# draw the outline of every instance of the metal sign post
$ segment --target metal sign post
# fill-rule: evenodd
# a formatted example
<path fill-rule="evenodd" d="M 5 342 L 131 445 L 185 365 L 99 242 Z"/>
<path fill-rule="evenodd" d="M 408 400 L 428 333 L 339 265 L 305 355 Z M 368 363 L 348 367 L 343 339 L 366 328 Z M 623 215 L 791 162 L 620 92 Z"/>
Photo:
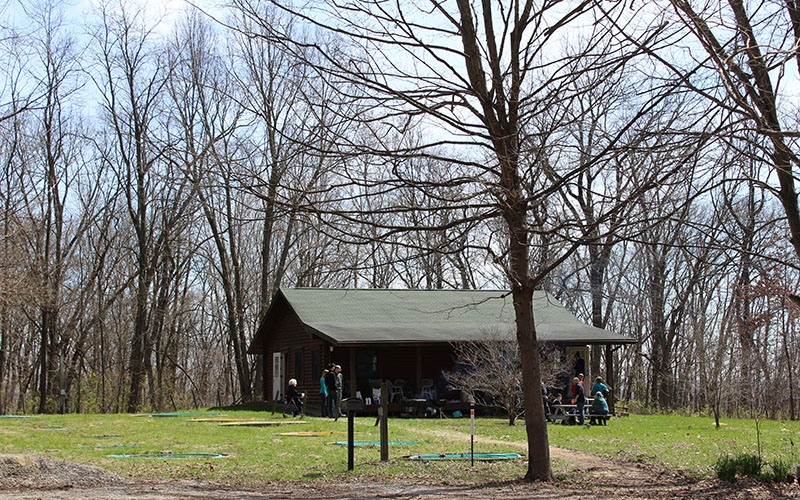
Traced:
<path fill-rule="evenodd" d="M 475 423 L 475 404 L 474 400 L 470 396 L 470 409 L 471 431 L 471 466 L 474 466 L 474 445 Z"/>
<path fill-rule="evenodd" d="M 381 384 L 381 398 L 379 410 L 380 426 L 380 461 L 388 461 L 388 389 L 386 379 Z"/>
<path fill-rule="evenodd" d="M 354 419 L 355 413 L 363 408 L 363 404 L 360 398 L 347 398 L 341 402 L 343 402 L 347 411 L 348 445 L 347 444 L 348 454 L 348 471 L 354 470 Z"/>

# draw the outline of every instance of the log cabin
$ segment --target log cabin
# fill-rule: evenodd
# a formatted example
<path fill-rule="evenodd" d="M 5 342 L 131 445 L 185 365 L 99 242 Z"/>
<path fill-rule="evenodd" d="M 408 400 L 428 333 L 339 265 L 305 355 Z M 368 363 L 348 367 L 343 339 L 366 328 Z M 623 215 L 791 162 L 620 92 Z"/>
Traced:
<path fill-rule="evenodd" d="M 453 343 L 484 340 L 490 336 L 505 335 L 512 340 L 514 333 L 514 311 L 510 291 L 500 290 L 339 289 L 307 288 L 281 288 L 276 292 L 247 353 L 263 355 L 263 398 L 268 401 L 282 399 L 289 378 L 298 380 L 298 390 L 306 393 L 311 411 L 320 407 L 320 379 L 322 371 L 331 361 L 343 367 L 345 397 L 358 395 L 368 402 L 381 380 L 393 381 L 392 389 L 403 399 L 423 396 L 447 399 L 447 388 L 442 373 L 454 369 Z M 588 362 L 588 345 L 605 344 L 609 360 L 612 346 L 636 342 L 628 337 L 584 324 L 547 292 L 536 291 L 533 300 L 534 318 L 538 341 L 559 346 L 569 358 L 577 351 Z M 607 362 L 606 380 L 614 387 L 613 366 Z M 393 396 L 391 402 L 397 404 L 399 399 Z"/>

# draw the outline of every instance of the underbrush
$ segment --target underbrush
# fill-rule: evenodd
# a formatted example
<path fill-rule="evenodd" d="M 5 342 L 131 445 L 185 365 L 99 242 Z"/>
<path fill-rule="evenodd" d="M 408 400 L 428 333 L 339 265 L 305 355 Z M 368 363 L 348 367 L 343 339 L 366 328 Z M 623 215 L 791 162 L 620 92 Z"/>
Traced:
<path fill-rule="evenodd" d="M 764 461 L 758 456 L 754 454 L 742 453 L 736 456 L 726 455 L 720 456 L 713 465 L 713 469 L 716 475 L 720 480 L 729 481 L 734 481 L 739 477 L 751 477 L 766 482 L 775 482 L 790 483 L 794 481 L 794 477 L 791 473 L 791 466 L 789 462 L 779 458 L 768 461 Z"/>

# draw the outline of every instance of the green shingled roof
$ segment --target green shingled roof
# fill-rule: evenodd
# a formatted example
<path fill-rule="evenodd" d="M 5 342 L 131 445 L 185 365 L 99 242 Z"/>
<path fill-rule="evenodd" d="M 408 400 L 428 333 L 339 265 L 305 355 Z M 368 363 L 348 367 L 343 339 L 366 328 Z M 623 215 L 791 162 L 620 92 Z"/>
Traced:
<path fill-rule="evenodd" d="M 486 290 L 424 290 L 285 288 L 279 292 L 309 330 L 328 339 L 334 344 L 425 343 L 481 340 L 489 336 L 512 336 L 514 331 L 514 313 L 511 295 L 508 291 Z M 634 339 L 583 324 L 551 295 L 544 292 L 534 292 L 534 315 L 538 340 L 564 344 L 604 344 L 635 343 Z M 267 333 L 269 325 L 262 325 L 258 336 Z"/>

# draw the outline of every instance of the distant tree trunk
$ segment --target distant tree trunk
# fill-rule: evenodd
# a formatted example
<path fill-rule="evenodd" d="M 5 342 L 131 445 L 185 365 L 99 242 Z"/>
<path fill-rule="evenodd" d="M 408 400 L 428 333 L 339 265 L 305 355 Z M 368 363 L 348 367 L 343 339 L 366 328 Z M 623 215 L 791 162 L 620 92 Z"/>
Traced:
<path fill-rule="evenodd" d="M 752 371 L 759 372 L 756 366 L 750 366 L 755 354 L 754 335 L 755 325 L 752 310 L 752 302 L 753 296 L 752 289 L 753 253 L 756 220 L 755 207 L 755 191 L 753 182 L 748 182 L 748 192 L 743 213 L 733 213 L 734 219 L 737 223 L 741 232 L 741 240 L 739 250 L 739 268 L 736 278 L 734 290 L 734 308 L 738 339 L 743 354 L 740 374 L 742 382 L 747 386 L 752 383 Z"/>
<path fill-rule="evenodd" d="M 276 162 L 272 162 L 267 191 L 267 195 L 264 201 L 265 206 L 263 223 L 261 257 L 262 257 L 261 268 L 261 291 L 260 312 L 259 316 L 261 319 L 266 312 L 274 292 L 270 278 L 272 275 L 271 271 L 272 263 L 271 257 L 273 238 L 273 232 L 275 220 L 275 206 L 278 186 L 281 176 L 281 170 Z"/>
<path fill-rule="evenodd" d="M 146 238 L 142 234 L 138 239 L 139 249 L 137 261 L 138 276 L 137 281 L 133 335 L 130 342 L 130 354 L 128 362 L 128 369 L 130 376 L 128 390 L 128 399 L 126 409 L 128 413 L 136 413 L 141 406 L 142 386 L 146 372 L 145 357 L 150 355 L 147 349 L 149 342 L 147 338 L 149 333 L 147 321 L 148 305 L 148 293 L 150 286 L 149 258 Z M 142 201 L 142 215 L 147 214 L 144 210 L 146 202 Z"/>
<path fill-rule="evenodd" d="M 782 345 L 784 357 L 786 361 L 789 403 L 789 419 L 793 421 L 797 419 L 795 411 L 795 388 L 794 367 L 791 354 L 789 350 L 788 329 L 787 325 L 785 322 L 781 333 L 782 339 Z"/>
<path fill-rule="evenodd" d="M 650 261 L 648 298 L 650 306 L 651 332 L 653 340 L 652 359 L 651 394 L 650 399 L 666 409 L 671 406 L 670 396 L 672 387 L 669 367 L 671 348 L 668 344 L 665 311 L 666 270 L 665 256 L 662 251 L 657 245 L 652 245 L 649 250 Z"/>
<path fill-rule="evenodd" d="M 589 245 L 590 265 L 590 284 L 592 319 L 592 326 L 603 329 L 605 328 L 605 316 L 603 308 L 604 300 L 604 284 L 606 273 L 610 259 L 613 242 L 607 241 L 602 244 L 598 243 Z M 586 374 L 588 379 L 591 373 L 591 378 L 601 375 L 601 359 L 604 350 L 602 345 L 593 345 L 591 349 L 590 374 Z M 606 363 L 612 363 L 607 358 Z M 608 383 L 612 383 L 609 379 Z"/>

